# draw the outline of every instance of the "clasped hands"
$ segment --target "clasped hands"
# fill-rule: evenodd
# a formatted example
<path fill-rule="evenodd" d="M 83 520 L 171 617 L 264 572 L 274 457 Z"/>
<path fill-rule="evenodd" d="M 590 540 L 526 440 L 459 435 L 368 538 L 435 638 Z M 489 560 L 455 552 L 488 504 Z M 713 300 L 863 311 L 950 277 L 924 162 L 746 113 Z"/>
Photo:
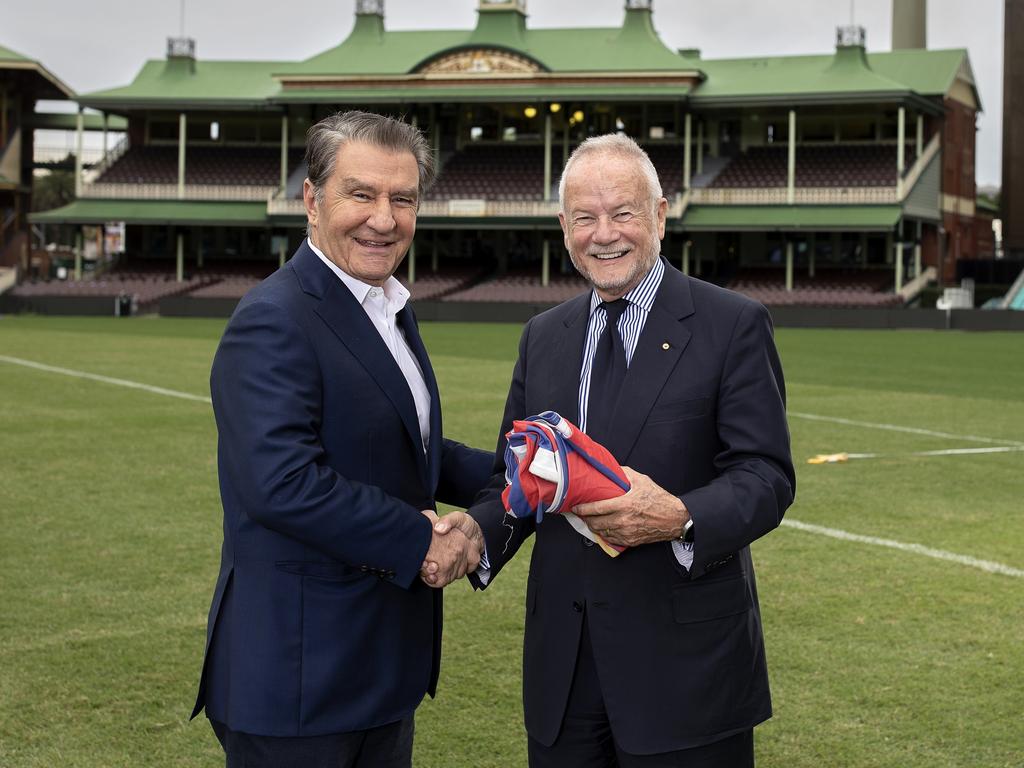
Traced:
<path fill-rule="evenodd" d="M 484 548 L 484 539 L 481 529 L 475 520 L 464 512 L 452 512 L 441 519 L 431 510 L 422 510 L 423 514 L 433 523 L 432 539 L 420 572 L 422 581 L 432 587 L 441 588 L 473 571 L 478 567 Z"/>

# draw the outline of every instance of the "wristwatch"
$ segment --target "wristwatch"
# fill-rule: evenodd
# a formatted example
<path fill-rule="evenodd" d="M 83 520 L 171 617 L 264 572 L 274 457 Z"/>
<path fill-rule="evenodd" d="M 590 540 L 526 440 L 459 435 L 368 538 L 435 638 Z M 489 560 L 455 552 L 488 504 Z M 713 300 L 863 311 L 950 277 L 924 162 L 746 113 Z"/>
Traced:
<path fill-rule="evenodd" d="M 693 520 L 691 516 L 684 525 L 683 531 L 678 540 L 688 543 L 692 543 L 694 539 Z"/>

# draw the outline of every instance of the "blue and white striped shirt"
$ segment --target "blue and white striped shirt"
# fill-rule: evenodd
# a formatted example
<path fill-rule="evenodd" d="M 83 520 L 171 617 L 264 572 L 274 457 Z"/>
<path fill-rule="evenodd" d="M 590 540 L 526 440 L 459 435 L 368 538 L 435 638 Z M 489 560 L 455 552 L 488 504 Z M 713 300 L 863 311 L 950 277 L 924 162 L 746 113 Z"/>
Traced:
<path fill-rule="evenodd" d="M 623 296 L 628 303 L 618 323 L 618 328 L 625 351 L 627 370 L 650 311 L 652 307 L 664 273 L 664 264 L 659 258 L 652 268 L 636 287 Z M 588 325 L 580 376 L 578 407 L 580 429 L 586 433 L 591 373 L 598 341 L 605 329 L 607 317 L 605 312 L 597 310 L 602 301 L 596 292 L 592 290 Z"/>
<path fill-rule="evenodd" d="M 626 355 L 627 370 L 631 361 L 661 283 L 665 268 L 663 261 L 658 259 L 650 271 L 637 286 L 622 297 L 629 302 L 618 323 L 618 328 Z M 601 300 L 596 291 L 592 291 L 586 340 L 582 360 L 578 401 L 580 429 L 586 432 L 588 403 L 592 368 L 598 341 L 605 329 L 607 313 L 598 310 Z M 693 544 L 676 540 L 670 542 L 677 561 L 686 568 L 690 568 L 693 561 Z"/>

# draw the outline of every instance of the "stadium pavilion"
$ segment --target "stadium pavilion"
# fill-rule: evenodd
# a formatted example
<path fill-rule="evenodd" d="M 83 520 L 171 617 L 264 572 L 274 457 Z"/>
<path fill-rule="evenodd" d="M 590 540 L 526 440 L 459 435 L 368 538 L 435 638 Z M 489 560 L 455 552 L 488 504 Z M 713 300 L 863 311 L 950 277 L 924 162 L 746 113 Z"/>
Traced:
<path fill-rule="evenodd" d="M 867 54 L 863 28 L 839 28 L 834 54 L 710 60 L 695 49 L 671 51 L 654 31 L 652 0 L 627 0 L 621 27 L 530 29 L 524 0 L 479 0 L 475 29 L 389 31 L 382 0 L 358 0 L 354 27 L 343 43 L 300 62 L 201 60 L 191 39 L 169 39 L 166 59 L 147 61 L 131 84 L 78 96 L 79 104 L 128 121 L 124 142 L 80 178 L 75 202 L 32 217 L 33 222 L 84 225 L 126 222 L 126 250 L 116 269 L 134 278 L 155 272 L 174 275 L 143 302 L 176 296 L 178 311 L 219 300 L 229 307 L 256 281 L 284 261 L 305 234 L 302 196 L 304 135 L 311 123 L 336 110 L 358 108 L 404 117 L 424 130 L 437 151 L 442 172 L 422 205 L 416 238 L 402 273 L 417 300 L 551 304 L 575 294 L 583 287 L 568 263 L 556 217 L 558 172 L 570 151 L 587 136 L 617 130 L 633 136 L 649 151 L 671 205 L 663 253 L 684 271 L 746 292 L 771 305 L 904 306 L 928 280 L 952 281 L 959 261 L 976 258 L 991 240 L 991 214 L 975 210 L 975 120 L 980 104 L 966 50 L 905 49 Z"/>

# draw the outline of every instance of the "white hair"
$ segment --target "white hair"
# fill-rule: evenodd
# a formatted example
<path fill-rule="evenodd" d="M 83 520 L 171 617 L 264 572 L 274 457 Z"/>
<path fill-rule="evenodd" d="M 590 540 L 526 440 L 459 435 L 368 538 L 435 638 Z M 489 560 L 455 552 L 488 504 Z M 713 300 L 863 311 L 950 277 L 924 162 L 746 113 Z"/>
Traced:
<path fill-rule="evenodd" d="M 656 169 L 645 151 L 630 137 L 623 134 L 607 134 L 588 138 L 575 149 L 566 162 L 559 182 L 558 195 L 561 212 L 565 213 L 565 192 L 567 179 L 575 163 L 584 157 L 596 154 L 607 154 L 635 161 L 639 169 L 647 181 L 652 205 L 664 195 Z"/>

